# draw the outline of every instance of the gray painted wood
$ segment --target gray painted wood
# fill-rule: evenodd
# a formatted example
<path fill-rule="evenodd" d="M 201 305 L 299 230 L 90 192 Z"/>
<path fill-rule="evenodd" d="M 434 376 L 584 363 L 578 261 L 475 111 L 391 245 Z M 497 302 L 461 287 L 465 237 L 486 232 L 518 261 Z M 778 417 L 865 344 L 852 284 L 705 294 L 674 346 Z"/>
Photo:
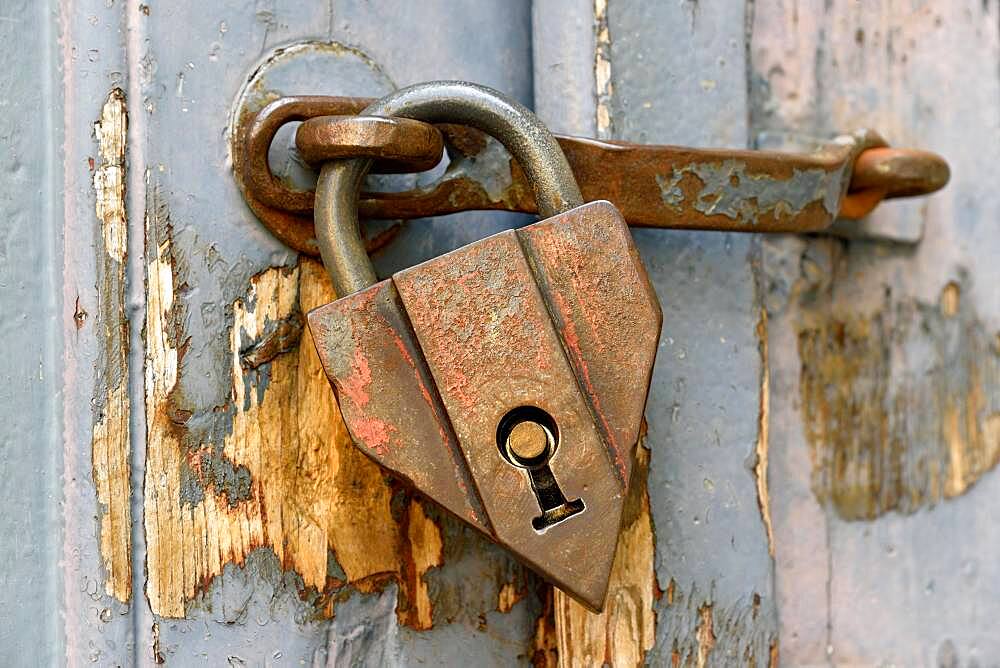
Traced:
<path fill-rule="evenodd" d="M 656 572 L 660 587 L 676 589 L 673 606 L 661 597 L 657 612 L 657 645 L 648 659 L 655 664 L 669 663 L 675 650 L 683 660 L 698 658 L 700 611 L 710 606 L 715 638 L 709 661 L 716 666 L 752 660 L 766 666 L 778 632 L 767 534 L 758 505 L 754 471 L 763 366 L 756 328 L 761 315 L 757 292 L 758 239 L 747 235 L 637 230 L 633 232 L 661 300 L 665 323 L 647 410 L 649 430 L 646 442 L 652 453 L 649 487 L 657 540 Z M 731 3 L 608 3 L 611 54 L 613 126 L 616 138 L 641 142 L 741 148 L 749 145 L 746 76 L 745 7 Z"/>
<path fill-rule="evenodd" d="M 771 481 L 782 660 L 792 665 L 994 665 L 1000 653 L 995 624 L 999 576 L 995 554 L 1000 529 L 995 510 L 998 488 L 995 453 L 1000 436 L 985 427 L 977 450 L 970 425 L 995 420 L 1000 388 L 991 372 L 1000 349 L 990 348 L 1000 327 L 997 221 L 1000 217 L 1000 200 L 989 176 L 1000 154 L 1000 78 L 1000 6 L 995 2 L 964 1 L 944 3 L 757 3 L 752 42 L 755 130 L 806 128 L 819 135 L 864 125 L 884 131 L 890 142 L 941 152 L 952 166 L 952 181 L 944 191 L 919 201 L 883 204 L 871 225 L 894 220 L 925 230 L 919 245 L 785 238 L 768 238 L 765 258 L 771 358 Z M 829 441 L 810 445 L 805 414 L 810 401 L 801 396 L 801 370 L 823 361 L 800 357 L 799 331 L 827 321 L 873 323 L 870 348 L 860 344 L 843 362 L 859 365 L 852 392 L 867 398 L 881 384 L 885 398 L 874 410 L 887 416 L 884 436 L 865 438 L 862 451 L 842 450 L 840 465 L 844 471 L 866 471 L 884 483 L 872 489 L 860 478 L 842 481 L 842 489 L 862 499 L 903 491 L 902 501 L 866 517 L 846 516 L 844 504 L 817 497 L 815 452 L 834 447 Z M 984 463 L 984 469 L 942 495 L 956 469 L 961 454 Z M 973 409 L 954 438 L 947 417 L 948 401 Z M 839 414 L 847 431 L 862 423 L 868 407 L 859 404 L 856 421 Z M 926 471 L 939 465 L 943 480 Z M 967 403 L 973 390 L 983 403 Z"/>
<path fill-rule="evenodd" d="M 0 78 L 0 144 L 3 150 L 3 175 L 0 179 L 0 348 L 0 414 L 4 415 L 0 429 L 0 496 L 4 510 L 0 517 L 0 559 L 4 564 L 0 584 L 0 664 L 13 665 L 28 657 L 42 664 L 58 661 L 64 646 L 63 622 L 60 618 L 63 578 L 59 563 L 61 559 L 60 496 L 62 409 L 63 336 L 64 308 L 61 277 L 60 199 L 54 196 L 60 176 L 61 107 L 53 64 L 57 58 L 56 27 L 50 3 L 7 2 L 0 12 L 0 58 L 9 72 Z"/>
<path fill-rule="evenodd" d="M 554 0 L 549 2 L 533 2 L 532 7 L 532 45 L 535 112 L 553 132 L 588 137 L 597 137 L 595 63 L 596 38 L 593 0 Z"/>

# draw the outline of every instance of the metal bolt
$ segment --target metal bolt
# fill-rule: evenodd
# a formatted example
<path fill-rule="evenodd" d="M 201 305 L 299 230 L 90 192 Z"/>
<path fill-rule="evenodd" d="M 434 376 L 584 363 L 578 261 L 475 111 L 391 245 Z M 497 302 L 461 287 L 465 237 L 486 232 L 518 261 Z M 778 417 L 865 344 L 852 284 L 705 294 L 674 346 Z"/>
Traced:
<path fill-rule="evenodd" d="M 551 437 L 547 429 L 539 423 L 529 420 L 525 420 L 515 425 L 511 430 L 507 440 L 508 449 L 512 456 L 522 461 L 529 461 L 537 458 L 544 454 L 549 446 Z"/>

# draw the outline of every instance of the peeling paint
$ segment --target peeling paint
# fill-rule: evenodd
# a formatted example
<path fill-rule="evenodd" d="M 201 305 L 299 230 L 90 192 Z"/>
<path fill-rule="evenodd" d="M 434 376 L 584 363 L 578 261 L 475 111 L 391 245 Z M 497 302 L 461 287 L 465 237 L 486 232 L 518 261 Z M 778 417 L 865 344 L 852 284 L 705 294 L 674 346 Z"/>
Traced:
<path fill-rule="evenodd" d="M 597 137 L 601 139 L 610 139 L 614 133 L 613 123 L 611 113 L 611 100 L 613 93 L 613 85 L 611 73 L 611 40 L 608 23 L 607 10 L 607 0 L 594 0 L 594 28 L 595 40 L 594 67 L 596 98 L 595 103 Z"/>
<path fill-rule="evenodd" d="M 673 169 L 669 175 L 656 175 L 663 203 L 680 211 L 693 192 L 693 208 L 706 215 L 722 215 L 750 226 L 763 216 L 782 218 L 798 215 L 808 207 L 818 203 L 831 217 L 837 213 L 841 196 L 843 167 L 830 171 L 821 168 L 807 169 L 794 169 L 790 177 L 782 178 L 766 174 L 748 173 L 746 163 L 736 158 L 719 162 L 696 163 Z"/>
<path fill-rule="evenodd" d="M 125 187 L 127 116 L 125 94 L 116 87 L 107 97 L 93 131 L 98 144 L 98 158 L 94 166 L 95 211 L 100 228 L 97 252 L 97 336 L 100 341 L 97 368 L 98 379 L 94 404 L 95 422 L 92 435 L 92 459 L 94 483 L 100 508 L 100 551 L 104 569 L 106 593 L 125 603 L 131 598 L 132 567 L 131 562 L 130 411 L 128 384 L 129 323 L 125 315 L 127 220 L 125 210 Z M 78 329 L 85 321 L 87 312 L 80 307 L 78 298 L 75 319 Z"/>
<path fill-rule="evenodd" d="M 798 332 L 801 366 L 800 388 L 805 432 L 811 447 L 813 467 L 812 489 L 819 500 L 832 505 L 845 519 L 870 519 L 893 510 L 908 513 L 964 493 L 1000 460 L 1000 358 L 994 346 L 995 334 L 985 328 L 970 305 L 961 300 L 962 283 L 951 281 L 943 287 L 937 305 L 908 299 L 896 301 L 888 294 L 880 310 L 866 314 L 844 314 L 821 309 Z"/>
<path fill-rule="evenodd" d="M 654 666 L 668 662 L 673 666 L 725 666 L 734 665 L 757 666 L 777 666 L 777 635 L 765 630 L 758 631 L 762 620 L 761 615 L 767 608 L 764 595 L 753 591 L 732 607 L 724 607 L 711 597 L 704 596 L 694 587 L 683 590 L 672 579 L 666 593 L 673 611 L 668 620 L 662 614 L 657 624 L 666 625 L 666 638 L 662 638 L 649 663 Z"/>
<path fill-rule="evenodd" d="M 502 202 L 511 195 L 508 191 L 513 184 L 512 159 L 509 153 L 500 142 L 488 135 L 484 135 L 485 146 L 476 152 L 473 159 L 458 155 L 448 169 L 447 178 L 451 180 L 467 179 L 471 183 L 476 183 L 482 187 L 493 202 Z"/>
<path fill-rule="evenodd" d="M 174 306 L 180 262 L 175 256 L 165 207 L 156 191 L 146 230 L 149 244 L 146 373 L 147 437 L 145 523 L 147 546 L 147 594 L 153 613 L 167 617 L 184 617 L 227 563 L 243 565 L 254 548 L 271 548 L 283 568 L 297 573 L 314 606 L 316 616 L 332 616 L 337 595 L 346 585 L 368 593 L 396 580 L 400 585 L 400 623 L 429 629 L 433 613 L 423 574 L 441 564 L 441 533 L 414 500 L 400 519 L 392 511 L 393 488 L 380 469 L 352 445 L 311 341 L 279 333 L 301 313 L 335 298 L 321 264 L 305 259 L 298 267 L 269 269 L 253 278 L 245 295 L 234 302 L 229 333 L 231 396 L 227 406 L 207 409 L 211 416 L 231 414 L 231 425 L 219 443 L 194 441 L 189 426 L 207 417 L 184 413 L 177 380 L 184 334 Z M 246 472 L 239 491 L 218 474 L 223 468 Z M 342 578 L 328 572 L 331 553 L 344 573 Z M 246 363 L 248 351 L 273 351 L 257 358 L 258 365 Z M 269 344 L 278 335 L 281 345 Z"/>
<path fill-rule="evenodd" d="M 769 414 L 770 388 L 770 377 L 768 351 L 767 311 L 762 307 L 757 327 L 757 335 L 761 359 L 761 369 L 759 395 L 760 407 L 758 421 L 758 437 L 755 449 L 756 459 L 754 469 L 757 491 L 757 499 L 762 521 L 765 527 L 767 537 L 769 554 L 774 557 L 774 541 L 768 487 Z"/>

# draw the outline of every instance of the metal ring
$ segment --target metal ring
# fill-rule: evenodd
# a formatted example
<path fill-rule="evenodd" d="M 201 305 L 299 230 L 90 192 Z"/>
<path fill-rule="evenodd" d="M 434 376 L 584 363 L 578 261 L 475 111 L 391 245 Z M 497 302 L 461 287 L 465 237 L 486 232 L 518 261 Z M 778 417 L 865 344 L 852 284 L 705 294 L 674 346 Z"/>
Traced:
<path fill-rule="evenodd" d="M 530 110 L 490 88 L 462 81 L 435 81 L 407 87 L 371 104 L 361 113 L 376 116 L 398 116 L 429 122 L 448 122 L 464 124 L 480 129 L 500 141 L 518 162 L 533 186 L 540 216 L 548 217 L 583 204 L 582 196 L 564 154 L 553 136 Z M 369 158 L 330 161 L 324 164 L 317 183 L 315 211 L 316 238 L 324 262 L 338 296 L 344 296 L 374 284 L 377 278 L 359 233 L 357 205 L 363 181 L 373 161 Z"/>
<path fill-rule="evenodd" d="M 412 119 L 357 115 L 359 116 L 323 116 L 305 120 L 296 131 L 296 143 L 300 156 L 309 164 L 318 166 L 330 160 L 360 157 L 368 157 L 377 159 L 376 170 L 385 173 L 421 172 L 430 169 L 439 163 L 443 155 L 444 143 L 441 132 L 433 125 Z"/>
<path fill-rule="evenodd" d="M 306 120 L 319 112 L 323 115 L 343 114 L 358 110 L 365 102 L 349 98 L 337 100 L 316 96 L 299 96 L 278 99 L 268 104 L 255 115 L 246 133 L 246 147 L 244 151 L 234 152 L 234 158 L 238 158 L 246 187 L 259 200 L 267 206 L 293 212 L 307 212 L 313 209 L 313 192 L 288 189 L 273 173 L 268 163 L 268 150 L 278 130 L 287 123 Z"/>

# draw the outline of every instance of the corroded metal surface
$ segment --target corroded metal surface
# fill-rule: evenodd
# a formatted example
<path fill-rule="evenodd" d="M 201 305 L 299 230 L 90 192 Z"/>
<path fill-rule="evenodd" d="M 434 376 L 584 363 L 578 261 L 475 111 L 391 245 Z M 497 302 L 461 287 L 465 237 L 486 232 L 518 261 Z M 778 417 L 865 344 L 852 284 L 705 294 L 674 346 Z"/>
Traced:
<path fill-rule="evenodd" d="M 377 462 L 411 480 L 425 493 L 505 546 L 517 556 L 591 608 L 602 608 L 659 334 L 661 311 L 623 219 L 608 202 L 594 202 L 520 230 L 502 233 L 404 271 L 383 282 L 310 312 L 308 319 L 325 370 L 337 394 L 349 430 L 361 449 Z M 501 453 L 499 427 L 508 413 L 530 406 L 552 417 L 557 441 L 543 468 L 520 467 Z M 536 489 L 546 485 L 578 508 L 546 524 L 537 521 L 549 511 Z"/>
<path fill-rule="evenodd" d="M 355 442 L 377 461 L 430 495 L 445 508 L 482 531 L 490 533 L 490 525 L 470 478 L 452 428 L 392 280 L 385 280 L 365 290 L 316 309 L 308 317 L 314 341 L 320 342 L 320 356 L 327 374 L 335 379 L 339 406 Z"/>
<path fill-rule="evenodd" d="M 631 226 L 762 232 L 811 232 L 827 228 L 837 216 L 863 217 L 885 198 L 926 194 L 942 187 L 950 177 L 946 161 L 932 153 L 888 148 L 884 140 L 874 132 L 864 131 L 835 139 L 813 154 L 699 149 L 605 141 L 574 137 L 557 137 L 587 200 L 607 199 L 617 206 Z M 441 125 L 451 162 L 445 174 L 431 184 L 405 192 L 365 193 L 359 205 L 361 217 L 387 219 L 424 217 L 477 209 L 536 212 L 536 205 L 524 173 L 497 144 L 474 129 L 453 125 Z M 313 96 L 282 98 L 242 120 L 234 136 L 233 152 L 236 178 L 251 209 L 284 242 L 302 252 L 317 254 L 312 228 L 313 192 L 294 190 L 280 182 L 267 166 L 267 149 L 277 129 L 285 123 L 311 117 L 358 113 L 369 103 L 368 99 Z M 312 130 L 299 131 L 298 147 L 310 155 L 324 150 L 324 142 Z"/>
<path fill-rule="evenodd" d="M 659 307 L 628 230 L 618 212 L 607 201 L 597 201 L 573 210 L 578 223 L 569 226 L 562 217 L 552 218 L 522 229 L 519 236 L 540 281 L 569 360 L 591 405 L 602 435 L 609 445 L 619 477 L 624 481 L 630 481 L 633 461 L 632 448 L 637 441 L 648 389 L 650 352 L 656 348 L 659 331 Z M 608 336 L 613 332 L 621 332 L 622 338 Z"/>
<path fill-rule="evenodd" d="M 347 158 L 367 157 L 385 161 L 377 163 L 377 171 L 419 172 L 433 168 L 441 159 L 443 152 L 443 140 L 440 132 L 432 125 L 405 118 L 358 115 L 354 116 L 327 116 L 312 118 L 304 122 L 297 131 L 298 150 L 303 159 L 313 165 L 319 165 L 328 160 Z"/>

